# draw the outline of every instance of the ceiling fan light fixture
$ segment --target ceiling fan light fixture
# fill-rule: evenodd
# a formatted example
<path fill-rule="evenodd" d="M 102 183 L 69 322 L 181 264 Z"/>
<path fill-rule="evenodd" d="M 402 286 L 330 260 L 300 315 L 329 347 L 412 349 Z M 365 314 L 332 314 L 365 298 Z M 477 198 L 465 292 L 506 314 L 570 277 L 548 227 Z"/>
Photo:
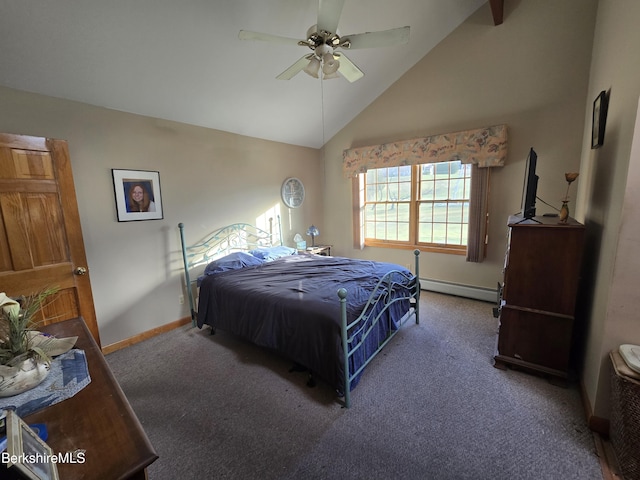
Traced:
<path fill-rule="evenodd" d="M 340 65 L 339 61 L 335 59 L 332 53 L 327 53 L 323 55 L 323 65 L 322 70 L 325 75 L 329 75 L 334 74 L 338 70 Z"/>
<path fill-rule="evenodd" d="M 323 76 L 323 80 L 325 80 L 339 78 L 337 71 L 336 72 L 329 74 L 324 74 Z"/>
<path fill-rule="evenodd" d="M 320 65 L 320 60 L 315 56 L 313 56 L 306 67 L 302 70 L 306 73 L 311 76 L 315 78 L 319 78 L 318 71 L 319 73 Z"/>

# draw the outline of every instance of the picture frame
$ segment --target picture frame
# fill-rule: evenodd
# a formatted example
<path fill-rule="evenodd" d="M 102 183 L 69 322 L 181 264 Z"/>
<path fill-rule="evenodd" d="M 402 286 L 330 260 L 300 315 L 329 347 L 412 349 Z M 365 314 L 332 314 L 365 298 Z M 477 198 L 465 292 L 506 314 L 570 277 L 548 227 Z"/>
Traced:
<path fill-rule="evenodd" d="M 124 222 L 163 219 L 163 213 L 159 172 L 153 171 L 122 169 L 112 169 L 114 192 L 118 222 Z"/>
<path fill-rule="evenodd" d="M 56 461 L 57 457 L 52 450 L 17 414 L 14 410 L 4 410 L 7 442 L 6 452 L 8 461 L 6 466 L 16 469 L 22 477 L 32 480 L 59 480 Z"/>
<path fill-rule="evenodd" d="M 606 123 L 608 104 L 607 94 L 606 91 L 601 91 L 594 101 L 593 105 L 592 124 L 592 135 L 591 148 L 596 149 L 602 146 L 604 142 L 605 127 Z"/>

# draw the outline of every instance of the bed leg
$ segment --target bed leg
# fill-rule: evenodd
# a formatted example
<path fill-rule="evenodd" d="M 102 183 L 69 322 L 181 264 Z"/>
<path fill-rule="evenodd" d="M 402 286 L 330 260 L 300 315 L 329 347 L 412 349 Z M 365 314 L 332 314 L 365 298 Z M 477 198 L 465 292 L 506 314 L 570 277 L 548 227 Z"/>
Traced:
<path fill-rule="evenodd" d="M 348 347 L 347 314 L 346 301 L 347 291 L 343 288 L 338 289 L 338 296 L 340 300 L 341 320 L 341 332 L 344 361 L 344 406 L 349 409 L 351 404 L 350 393 L 350 380 Z"/>
<path fill-rule="evenodd" d="M 216 334 L 215 328 L 211 327 L 210 335 L 215 335 L 215 332 Z"/>
<path fill-rule="evenodd" d="M 311 388 L 313 388 L 316 386 L 316 382 L 311 371 L 309 371 L 307 384 L 306 385 Z"/>
<path fill-rule="evenodd" d="M 419 267 L 419 258 L 420 252 L 419 248 L 414 250 L 415 260 L 415 271 L 416 281 L 415 304 L 414 310 L 415 318 L 415 323 L 419 325 L 419 314 L 420 294 L 421 290 L 420 286 Z"/>

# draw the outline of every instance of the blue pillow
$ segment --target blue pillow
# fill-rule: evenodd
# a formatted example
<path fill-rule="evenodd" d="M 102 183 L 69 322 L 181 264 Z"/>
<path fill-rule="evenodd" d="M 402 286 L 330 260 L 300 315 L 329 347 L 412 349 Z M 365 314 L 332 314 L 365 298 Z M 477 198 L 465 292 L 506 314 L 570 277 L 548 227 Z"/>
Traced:
<path fill-rule="evenodd" d="M 256 257 L 246 252 L 235 252 L 230 254 L 209 263 L 205 269 L 204 274 L 209 275 L 226 271 L 239 269 L 244 267 L 261 265 L 263 261 Z"/>
<path fill-rule="evenodd" d="M 250 251 L 249 253 L 255 257 L 261 260 L 266 261 L 272 261 L 282 257 L 292 255 L 297 253 L 297 249 L 285 246 L 275 246 L 273 247 L 260 247 Z"/>

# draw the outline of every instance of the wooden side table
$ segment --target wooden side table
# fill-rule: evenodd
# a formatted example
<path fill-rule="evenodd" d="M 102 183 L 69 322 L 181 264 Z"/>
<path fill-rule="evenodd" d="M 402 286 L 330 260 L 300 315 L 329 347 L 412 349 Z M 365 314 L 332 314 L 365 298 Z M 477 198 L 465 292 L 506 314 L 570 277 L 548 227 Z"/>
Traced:
<path fill-rule="evenodd" d="M 55 454 L 85 450 L 84 463 L 57 463 L 59 477 L 65 480 L 97 478 L 104 479 L 146 479 L 146 468 L 159 457 L 156 453 L 133 410 L 112 373 L 101 351 L 95 342 L 82 318 L 76 318 L 46 326 L 43 330 L 58 337 L 79 336 L 75 347 L 85 351 L 91 382 L 74 396 L 59 403 L 34 413 L 23 419 L 29 424 L 44 423 L 48 431 L 47 443 Z"/>
<path fill-rule="evenodd" d="M 306 252 L 324 256 L 331 256 L 331 245 L 319 245 L 311 247 L 307 247 Z"/>

